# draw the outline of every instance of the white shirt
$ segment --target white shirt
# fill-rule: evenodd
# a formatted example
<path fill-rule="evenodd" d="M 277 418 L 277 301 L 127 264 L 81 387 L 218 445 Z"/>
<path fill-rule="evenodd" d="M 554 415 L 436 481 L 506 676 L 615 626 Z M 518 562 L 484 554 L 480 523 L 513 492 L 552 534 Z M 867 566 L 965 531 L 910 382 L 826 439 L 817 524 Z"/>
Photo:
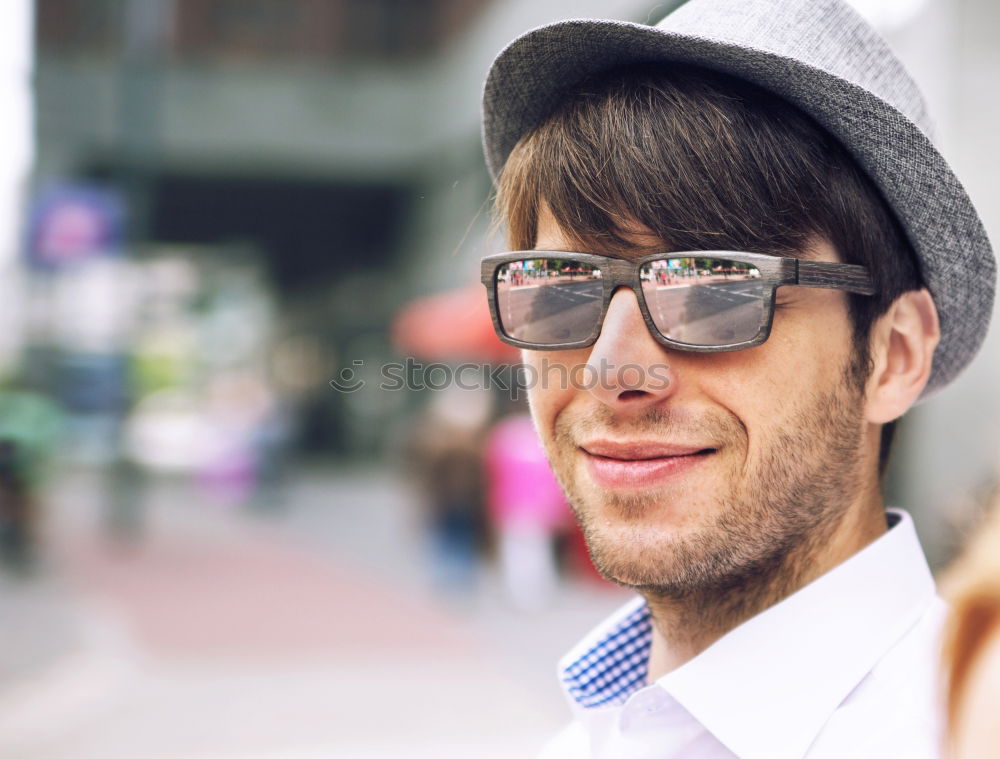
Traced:
<path fill-rule="evenodd" d="M 904 511 L 888 510 L 889 531 L 829 572 L 736 628 L 693 659 L 649 685 L 644 682 L 652 631 L 647 607 L 641 597 L 633 600 L 598 627 L 560 661 L 560 676 L 576 720 L 545 747 L 540 759 L 568 758 L 747 759 L 921 759 L 939 756 L 941 726 L 938 682 L 939 638 L 947 607 L 939 597 L 910 518 Z"/>

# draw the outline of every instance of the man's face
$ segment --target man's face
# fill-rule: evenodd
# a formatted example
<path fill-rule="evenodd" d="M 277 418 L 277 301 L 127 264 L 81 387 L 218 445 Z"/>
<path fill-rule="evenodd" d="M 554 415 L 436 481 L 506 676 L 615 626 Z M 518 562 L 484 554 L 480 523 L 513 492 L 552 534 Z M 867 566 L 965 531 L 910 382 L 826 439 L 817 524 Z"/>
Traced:
<path fill-rule="evenodd" d="M 849 371 L 855 353 L 845 294 L 832 290 L 784 286 L 778 289 L 772 333 L 763 345 L 735 352 L 703 354 L 670 350 L 659 345 L 648 332 L 632 291 L 620 289 L 614 294 L 598 340 L 591 348 L 566 351 L 524 351 L 524 358 L 541 376 L 528 394 L 533 418 L 554 470 L 578 515 L 597 568 L 615 582 L 677 596 L 704 587 L 732 586 L 781 566 L 786 556 L 821 539 L 850 504 L 861 485 L 864 383 Z M 572 250 L 552 216 L 542 213 L 536 249 Z M 570 369 L 589 364 L 603 380 L 589 389 L 561 381 L 560 364 Z M 808 253 L 817 260 L 838 260 L 830 244 L 818 242 Z M 618 368 L 628 368 L 617 385 Z"/>

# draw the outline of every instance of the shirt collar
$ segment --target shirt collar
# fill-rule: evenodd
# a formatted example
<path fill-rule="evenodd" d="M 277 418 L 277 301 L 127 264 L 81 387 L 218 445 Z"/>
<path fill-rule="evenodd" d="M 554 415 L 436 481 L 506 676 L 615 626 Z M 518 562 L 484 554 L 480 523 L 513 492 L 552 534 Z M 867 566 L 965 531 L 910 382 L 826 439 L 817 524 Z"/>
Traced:
<path fill-rule="evenodd" d="M 628 696 L 645 683 L 652 636 L 652 627 L 649 609 L 642 598 L 636 598 L 603 622 L 560 661 L 560 678 L 573 707 L 591 708 L 624 703 Z"/>
<path fill-rule="evenodd" d="M 737 627 L 689 662 L 659 679 L 656 684 L 676 699 L 711 733 L 742 759 L 790 759 L 803 755 L 833 712 L 889 649 L 915 624 L 935 598 L 934 582 L 908 514 L 889 509 L 890 529 L 869 545 L 805 587 Z M 652 632 L 649 613 L 642 599 L 635 600 L 603 623 L 561 661 L 562 680 L 573 705 L 579 710 L 622 703 L 644 684 Z"/>

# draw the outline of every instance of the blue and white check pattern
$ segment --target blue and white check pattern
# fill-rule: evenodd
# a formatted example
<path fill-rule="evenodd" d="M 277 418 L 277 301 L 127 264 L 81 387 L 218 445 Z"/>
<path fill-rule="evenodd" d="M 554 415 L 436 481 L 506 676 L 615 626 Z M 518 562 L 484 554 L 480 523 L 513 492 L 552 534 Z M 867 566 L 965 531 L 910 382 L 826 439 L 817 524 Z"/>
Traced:
<path fill-rule="evenodd" d="M 639 608 L 627 616 L 581 656 L 563 668 L 561 678 L 571 696 L 583 707 L 590 708 L 624 703 L 632 692 L 643 686 L 647 673 L 652 634 L 652 625 L 648 607 L 643 603 Z"/>

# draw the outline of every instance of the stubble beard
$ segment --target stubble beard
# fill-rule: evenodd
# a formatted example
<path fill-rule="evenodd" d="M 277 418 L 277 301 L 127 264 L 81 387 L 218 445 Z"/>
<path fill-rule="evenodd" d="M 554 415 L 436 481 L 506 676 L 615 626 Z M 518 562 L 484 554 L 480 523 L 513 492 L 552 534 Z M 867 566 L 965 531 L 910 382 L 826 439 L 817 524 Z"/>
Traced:
<path fill-rule="evenodd" d="M 731 460 L 723 478 L 730 486 L 709 503 L 712 516 L 682 536 L 652 528 L 646 521 L 672 495 L 659 491 L 630 494 L 599 492 L 576 480 L 576 449 L 581 434 L 597 430 L 620 431 L 646 439 L 687 439 L 724 441 L 732 460 L 734 450 L 746 452 L 747 431 L 735 417 L 723 416 L 694 420 L 665 409 L 653 408 L 625 429 L 616 427 L 606 406 L 587 419 L 558 418 L 549 454 L 554 469 L 581 526 L 595 567 L 606 579 L 641 592 L 647 597 L 693 603 L 701 607 L 757 607 L 766 606 L 795 589 L 814 552 L 830 538 L 860 487 L 863 380 L 850 368 L 832 388 L 809 399 L 775 435 L 754 465 Z M 599 511 L 615 514 L 619 523 L 613 531 L 600 524 Z M 680 494 L 692 499 L 691 487 Z"/>

